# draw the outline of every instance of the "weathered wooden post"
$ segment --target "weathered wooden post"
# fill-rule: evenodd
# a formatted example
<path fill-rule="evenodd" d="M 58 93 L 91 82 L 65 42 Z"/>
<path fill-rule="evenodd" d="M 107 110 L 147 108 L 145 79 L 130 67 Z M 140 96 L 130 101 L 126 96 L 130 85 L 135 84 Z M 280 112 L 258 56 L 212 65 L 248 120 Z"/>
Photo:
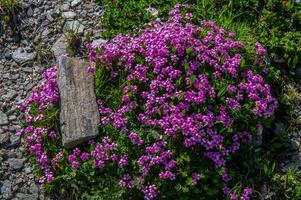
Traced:
<path fill-rule="evenodd" d="M 99 114 L 94 91 L 94 83 L 93 75 L 88 74 L 86 70 L 88 66 L 87 62 L 78 58 L 68 58 L 67 56 L 63 55 L 59 57 L 58 68 L 58 86 L 60 91 L 61 107 L 60 119 L 63 145 L 71 148 L 98 135 Z"/>

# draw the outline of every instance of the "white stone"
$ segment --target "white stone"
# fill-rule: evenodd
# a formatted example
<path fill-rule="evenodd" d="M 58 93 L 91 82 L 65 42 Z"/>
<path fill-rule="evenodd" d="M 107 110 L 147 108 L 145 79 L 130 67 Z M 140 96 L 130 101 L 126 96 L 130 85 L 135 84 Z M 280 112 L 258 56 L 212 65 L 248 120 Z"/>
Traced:
<path fill-rule="evenodd" d="M 70 11 L 66 11 L 68 12 L 63 12 L 62 14 L 64 18 L 68 19 L 72 19 L 75 18 L 76 14 L 77 13 Z"/>
<path fill-rule="evenodd" d="M 70 30 L 75 32 L 78 33 L 83 33 L 84 31 L 84 27 L 79 21 L 75 20 L 76 21 L 67 21 L 65 27 L 64 27 L 66 32 L 70 31 Z"/>
<path fill-rule="evenodd" d="M 101 38 L 98 39 L 92 41 L 92 47 L 94 48 L 98 47 L 102 44 L 106 43 L 108 41 Z"/>
<path fill-rule="evenodd" d="M 22 64 L 32 60 L 35 59 L 36 55 L 36 52 L 33 52 L 29 53 L 24 50 L 25 49 L 19 48 L 15 51 L 14 50 L 12 57 L 17 63 Z"/>
<path fill-rule="evenodd" d="M 150 14 L 156 17 L 158 17 L 159 12 L 158 11 L 158 10 L 152 7 L 150 7 L 146 9 L 146 11 L 152 13 Z"/>
<path fill-rule="evenodd" d="M 81 4 L 81 0 L 73 0 L 71 3 L 71 4 L 72 7 L 77 6 L 80 2 Z"/>
<path fill-rule="evenodd" d="M 5 113 L 4 113 L 0 111 L 0 125 L 7 125 L 8 123 L 8 119 Z"/>

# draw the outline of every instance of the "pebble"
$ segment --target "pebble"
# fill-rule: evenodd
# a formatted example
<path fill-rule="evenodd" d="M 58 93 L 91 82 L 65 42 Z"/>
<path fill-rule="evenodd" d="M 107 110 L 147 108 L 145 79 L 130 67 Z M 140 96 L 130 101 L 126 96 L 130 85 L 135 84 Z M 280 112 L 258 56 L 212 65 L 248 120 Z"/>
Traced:
<path fill-rule="evenodd" d="M 67 21 L 67 22 L 64 28 L 65 32 L 72 31 L 78 33 L 82 33 L 84 32 L 84 28 L 86 28 L 77 20 L 73 21 Z"/>
<path fill-rule="evenodd" d="M 36 53 L 34 52 L 30 53 L 26 51 L 22 48 L 18 48 L 17 50 L 13 52 L 12 58 L 18 63 L 22 65 L 23 64 L 29 61 L 31 61 L 36 57 Z"/>
<path fill-rule="evenodd" d="M 15 134 L 13 134 L 10 136 L 10 140 L 11 146 L 19 145 L 21 141 L 20 138 L 20 136 Z"/>
<path fill-rule="evenodd" d="M 72 8 L 73 7 L 79 5 L 81 2 L 81 0 L 73 0 L 71 3 Z"/>
<path fill-rule="evenodd" d="M 8 119 L 6 115 L 6 114 L 1 111 L 0 112 L 0 126 L 5 125 L 9 124 L 8 123 Z"/>
<path fill-rule="evenodd" d="M 8 143 L 10 139 L 9 134 L 10 133 L 1 133 L 0 136 L 0 147 Z"/>
<path fill-rule="evenodd" d="M 64 18 L 68 19 L 72 19 L 75 18 L 76 14 L 77 13 L 70 11 L 66 11 L 68 12 L 63 12 L 63 14 L 62 14 Z"/>
<path fill-rule="evenodd" d="M 100 38 L 96 40 L 94 40 L 92 42 L 92 46 L 93 48 L 98 47 L 98 46 L 107 42 L 107 40 Z"/>
<path fill-rule="evenodd" d="M 1 193 L 4 199 L 10 199 L 12 196 L 12 190 L 11 186 L 12 187 L 10 182 L 9 180 L 5 180 L 2 184 L 1 191 Z"/>
<path fill-rule="evenodd" d="M 28 17 L 32 17 L 34 13 L 34 12 L 30 6 L 27 11 L 27 13 Z"/>
<path fill-rule="evenodd" d="M 25 159 L 11 158 L 9 158 L 8 161 L 10 168 L 12 168 L 14 170 L 19 170 L 23 168 L 24 166 Z"/>

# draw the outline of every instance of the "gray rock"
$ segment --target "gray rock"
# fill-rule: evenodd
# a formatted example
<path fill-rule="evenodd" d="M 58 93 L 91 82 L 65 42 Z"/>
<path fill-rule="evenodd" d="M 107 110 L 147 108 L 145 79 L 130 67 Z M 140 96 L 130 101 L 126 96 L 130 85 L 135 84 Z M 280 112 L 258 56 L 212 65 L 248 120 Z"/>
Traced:
<path fill-rule="evenodd" d="M 24 171 L 25 171 L 25 173 L 29 174 L 29 173 L 33 172 L 32 171 L 30 167 L 26 167 Z"/>
<path fill-rule="evenodd" d="M 68 4 L 64 3 L 66 4 L 62 4 L 60 8 L 61 11 L 68 11 L 70 7 L 69 4 Z"/>
<path fill-rule="evenodd" d="M 51 14 L 49 12 L 46 16 L 46 18 L 49 22 L 53 22 L 54 20 Z"/>
<path fill-rule="evenodd" d="M 67 52 L 67 40 L 65 36 L 66 35 L 62 35 L 54 44 L 51 49 L 51 50 L 58 61 L 58 58 L 62 55 L 66 54 Z"/>
<path fill-rule="evenodd" d="M 10 136 L 10 140 L 11 146 L 19 145 L 20 143 L 20 136 L 15 134 L 13 134 Z"/>
<path fill-rule="evenodd" d="M 31 184 L 30 189 L 31 187 L 30 192 L 33 194 L 38 194 L 39 193 L 39 189 L 37 185 L 35 184 Z"/>
<path fill-rule="evenodd" d="M 17 50 L 13 52 L 12 58 L 18 63 L 22 65 L 23 64 L 34 59 L 35 59 L 36 55 L 36 53 L 34 52 L 30 52 L 30 53 L 25 51 L 23 48 L 18 48 Z"/>
<path fill-rule="evenodd" d="M 34 200 L 38 199 L 38 194 L 29 194 L 17 193 L 16 196 L 18 199 L 23 200 Z"/>
<path fill-rule="evenodd" d="M 47 28 L 42 32 L 41 36 L 42 34 L 42 38 L 43 38 L 47 37 L 50 33 L 49 29 Z"/>
<path fill-rule="evenodd" d="M 77 13 L 70 11 L 66 11 L 68 12 L 63 12 L 62 14 L 64 18 L 68 19 L 72 19 L 75 18 L 76 14 Z"/>
<path fill-rule="evenodd" d="M 0 126 L 5 125 L 7 125 L 9 123 L 8 120 L 7 115 L 4 113 L 0 111 Z"/>
<path fill-rule="evenodd" d="M 32 73 L 32 69 L 29 67 L 23 67 L 22 70 L 23 71 L 27 73 Z"/>
<path fill-rule="evenodd" d="M 0 148 L 3 144 L 4 145 L 8 143 L 10 138 L 9 137 L 9 133 L 3 133 L 1 134 L 0 135 Z"/>
<path fill-rule="evenodd" d="M 17 96 L 17 93 L 13 90 L 11 90 L 6 94 L 6 98 L 9 100 L 11 100 Z"/>
<path fill-rule="evenodd" d="M 158 10 L 152 7 L 150 7 L 145 10 L 155 17 L 158 17 L 159 12 L 158 11 Z"/>
<path fill-rule="evenodd" d="M 72 31 L 78 33 L 82 33 L 84 32 L 84 28 L 85 28 L 79 21 L 75 20 L 76 21 L 67 21 L 64 28 L 65 32 Z"/>
<path fill-rule="evenodd" d="M 27 15 L 28 17 L 32 17 L 34 13 L 34 12 L 30 6 L 27 11 Z"/>
<path fill-rule="evenodd" d="M 11 151 L 7 152 L 7 157 L 10 158 L 16 158 L 17 156 L 15 152 L 14 151 Z"/>
<path fill-rule="evenodd" d="M 11 158 L 9 158 L 8 161 L 10 168 L 14 170 L 19 170 L 23 168 L 24 166 L 25 159 Z"/>
<path fill-rule="evenodd" d="M 87 74 L 86 70 L 89 65 L 86 61 L 75 58 L 69 58 L 65 56 L 61 56 L 59 61 L 58 74 L 58 86 L 60 91 L 61 101 L 61 108 L 60 117 L 62 136 L 62 142 L 65 147 L 73 147 L 98 135 L 99 114 L 97 111 L 96 98 L 94 93 L 93 84 L 94 86 L 92 74 Z"/>
<path fill-rule="evenodd" d="M 9 118 L 9 121 L 13 121 L 17 119 L 18 118 L 14 115 L 10 115 L 12 116 L 9 116 L 8 120 Z"/>
<path fill-rule="evenodd" d="M 8 60 L 10 60 L 12 57 L 11 53 L 8 51 L 6 51 L 4 55 L 4 57 Z"/>
<path fill-rule="evenodd" d="M 3 184 L 1 188 L 1 193 L 4 199 L 9 199 L 11 198 L 13 194 L 12 193 L 12 188 L 11 184 L 9 180 L 5 180 L 2 184 Z"/>
<path fill-rule="evenodd" d="M 71 3 L 72 8 L 73 7 L 79 5 L 81 2 L 81 0 L 73 0 Z"/>
<path fill-rule="evenodd" d="M 101 45 L 102 44 L 106 43 L 108 41 L 101 38 L 100 38 L 96 40 L 93 40 L 92 43 L 92 47 L 96 48 L 97 47 Z"/>

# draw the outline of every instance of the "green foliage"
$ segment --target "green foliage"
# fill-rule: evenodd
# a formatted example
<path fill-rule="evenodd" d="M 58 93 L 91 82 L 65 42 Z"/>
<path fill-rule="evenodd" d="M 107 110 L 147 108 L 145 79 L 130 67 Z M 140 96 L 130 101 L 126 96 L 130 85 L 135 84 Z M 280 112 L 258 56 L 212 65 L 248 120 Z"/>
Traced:
<path fill-rule="evenodd" d="M 12 20 L 13 17 L 16 11 L 20 5 L 21 1 L 19 0 L 0 0 L 0 19 L 5 20 L 3 21 L 8 21 Z"/>

